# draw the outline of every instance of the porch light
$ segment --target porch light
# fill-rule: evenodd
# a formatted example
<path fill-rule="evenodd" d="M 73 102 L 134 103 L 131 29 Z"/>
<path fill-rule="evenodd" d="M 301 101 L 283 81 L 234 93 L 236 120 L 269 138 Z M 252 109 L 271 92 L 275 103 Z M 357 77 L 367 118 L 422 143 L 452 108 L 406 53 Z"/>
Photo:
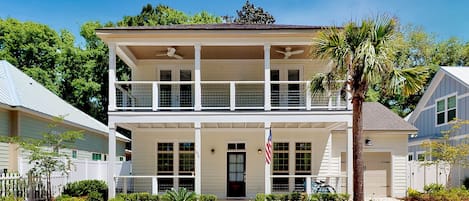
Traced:
<path fill-rule="evenodd" d="M 259 155 L 262 154 L 262 149 L 260 147 L 257 151 Z"/>
<path fill-rule="evenodd" d="M 215 149 L 213 148 L 210 150 L 213 155 L 215 153 Z"/>
<path fill-rule="evenodd" d="M 365 140 L 365 146 L 372 146 L 373 144 L 371 139 L 367 138 Z"/>

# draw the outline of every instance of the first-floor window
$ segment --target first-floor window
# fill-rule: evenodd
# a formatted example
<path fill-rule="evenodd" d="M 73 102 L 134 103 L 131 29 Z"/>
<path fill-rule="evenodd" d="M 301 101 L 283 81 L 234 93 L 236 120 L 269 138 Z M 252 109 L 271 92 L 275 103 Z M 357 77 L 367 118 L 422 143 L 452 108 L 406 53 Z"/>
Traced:
<path fill-rule="evenodd" d="M 77 150 L 72 150 L 72 158 L 76 159 L 77 157 Z"/>
<path fill-rule="evenodd" d="M 102 154 L 100 153 L 92 153 L 92 160 L 94 161 L 98 161 L 102 160 Z"/>
<path fill-rule="evenodd" d="M 310 175 L 311 173 L 311 164 L 312 160 L 311 157 L 312 153 L 311 152 L 312 148 L 311 147 L 311 143 L 301 142 L 295 144 L 295 174 L 298 175 Z M 295 178 L 295 191 L 305 191 L 305 178 Z"/>
<path fill-rule="evenodd" d="M 173 163 L 174 159 L 173 156 L 174 148 L 173 143 L 158 143 L 157 146 L 157 174 L 160 175 L 172 175 L 173 173 Z M 163 191 L 170 190 L 173 186 L 173 179 L 171 178 L 160 178 L 158 182 L 159 182 L 159 191 Z"/>
<path fill-rule="evenodd" d="M 187 143 L 179 143 L 179 175 L 192 175 L 194 172 L 195 168 L 195 160 L 194 143 L 190 142 L 185 142 Z M 194 189 L 194 179 L 192 178 L 180 178 L 179 181 L 179 187 L 182 187 L 187 189 L 188 190 L 193 191 Z"/>
<path fill-rule="evenodd" d="M 409 153 L 408 156 L 408 161 L 413 161 L 414 160 L 413 156 L 414 158 L 414 154 L 413 153 Z"/>
<path fill-rule="evenodd" d="M 426 160 L 425 153 L 421 152 L 423 153 L 417 153 L 417 160 L 420 161 L 425 161 Z"/>
<path fill-rule="evenodd" d="M 289 143 L 287 142 L 274 142 L 273 145 L 273 174 L 276 175 L 288 175 L 289 165 Z M 272 184 L 272 189 L 273 191 L 282 192 L 288 192 L 289 190 L 289 181 L 288 177 L 284 177 L 286 178 L 273 178 L 272 180 L 273 186 Z"/>

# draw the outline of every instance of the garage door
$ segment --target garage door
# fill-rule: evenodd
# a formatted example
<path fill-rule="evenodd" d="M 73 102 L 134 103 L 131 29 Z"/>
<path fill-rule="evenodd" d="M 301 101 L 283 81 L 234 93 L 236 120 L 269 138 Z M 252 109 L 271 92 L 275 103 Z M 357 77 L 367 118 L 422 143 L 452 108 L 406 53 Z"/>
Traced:
<path fill-rule="evenodd" d="M 365 165 L 364 178 L 364 189 L 366 197 L 385 197 L 390 196 L 391 192 L 391 155 L 389 152 L 365 152 L 363 156 L 364 161 Z M 346 170 L 346 154 L 342 152 L 341 157 L 341 169 L 345 175 Z"/>

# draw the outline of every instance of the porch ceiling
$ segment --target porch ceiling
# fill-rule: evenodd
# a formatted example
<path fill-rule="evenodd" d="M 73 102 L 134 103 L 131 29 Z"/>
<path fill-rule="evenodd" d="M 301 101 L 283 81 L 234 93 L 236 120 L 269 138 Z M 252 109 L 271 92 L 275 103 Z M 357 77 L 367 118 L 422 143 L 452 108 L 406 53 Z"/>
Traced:
<path fill-rule="evenodd" d="M 120 126 L 127 128 L 135 129 L 168 128 L 194 128 L 194 125 L 191 123 L 138 123 L 136 124 L 123 124 Z M 273 128 L 324 128 L 329 129 L 334 128 L 339 124 L 335 123 L 322 122 L 308 123 L 301 122 L 297 123 L 293 122 L 283 123 L 272 123 L 271 126 Z M 202 123 L 202 128 L 264 128 L 264 123 L 251 122 L 249 123 Z"/>
<path fill-rule="evenodd" d="M 264 50 L 263 46 L 202 46 L 201 51 L 201 59 L 264 59 Z M 184 60 L 190 59 L 194 59 L 194 46 L 126 46 L 131 54 L 138 60 L 144 60 L 155 59 L 159 60 L 176 59 L 165 56 L 156 56 L 159 54 L 164 54 L 167 52 L 167 48 L 172 47 L 176 49 L 176 53 L 184 58 Z M 293 55 L 288 59 L 309 59 L 310 46 L 302 45 L 291 45 L 289 46 L 285 45 L 283 46 L 272 46 L 270 51 L 271 59 L 283 59 L 284 55 L 275 51 L 277 50 L 284 51 L 286 47 L 291 47 L 291 51 L 304 50 L 304 53 Z"/>

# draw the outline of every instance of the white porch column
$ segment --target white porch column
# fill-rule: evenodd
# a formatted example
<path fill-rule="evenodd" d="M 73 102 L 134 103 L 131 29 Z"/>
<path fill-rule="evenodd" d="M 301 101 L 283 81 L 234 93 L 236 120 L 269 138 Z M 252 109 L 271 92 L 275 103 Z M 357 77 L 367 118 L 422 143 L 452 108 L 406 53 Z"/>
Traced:
<path fill-rule="evenodd" d="M 200 122 L 196 122 L 194 123 L 195 133 L 194 141 L 195 145 L 195 193 L 197 194 L 201 194 L 201 124 Z"/>
<path fill-rule="evenodd" d="M 114 43 L 109 43 L 108 48 L 109 46 L 109 57 L 108 82 L 109 93 L 108 96 L 109 103 L 108 104 L 108 111 L 115 111 L 116 107 L 116 90 L 115 86 L 116 76 L 116 44 Z"/>
<path fill-rule="evenodd" d="M 201 65 L 201 44 L 198 43 L 194 45 L 195 51 L 195 64 L 194 69 L 195 87 L 194 85 L 195 91 L 194 110 L 197 111 L 201 111 L 201 71 L 200 73 Z"/>
<path fill-rule="evenodd" d="M 265 44 L 264 47 L 264 92 L 264 110 L 266 111 L 270 111 L 271 109 L 271 96 L 270 69 L 270 51 L 271 45 L 269 44 Z"/>
<path fill-rule="evenodd" d="M 348 83 L 346 87 L 346 109 L 348 110 L 352 110 L 352 102 L 351 89 L 351 85 Z M 349 82 L 347 81 L 351 80 L 351 78 L 349 74 L 348 72 L 347 74 L 347 78 L 346 82 Z"/>
<path fill-rule="evenodd" d="M 265 164 L 265 177 L 264 175 L 265 181 L 265 188 L 264 193 L 266 194 L 270 194 L 271 192 L 271 165 L 264 162 Z M 264 122 L 264 128 L 265 126 L 264 133 L 265 138 L 264 143 L 264 153 L 266 153 L 265 145 L 268 141 L 268 140 L 270 133 L 271 122 Z M 271 164 L 273 161 L 272 159 Z"/>
<path fill-rule="evenodd" d="M 348 124 L 347 125 L 347 147 L 346 145 L 347 151 L 346 153 L 347 157 L 347 194 L 352 195 L 353 195 L 353 138 L 352 125 Z"/>
<path fill-rule="evenodd" d="M 114 198 L 116 189 L 115 188 L 116 186 L 114 178 L 115 174 L 116 154 L 116 128 L 114 123 L 109 121 L 108 125 L 109 129 L 108 142 L 108 164 L 107 171 L 108 195 L 109 199 Z"/>

